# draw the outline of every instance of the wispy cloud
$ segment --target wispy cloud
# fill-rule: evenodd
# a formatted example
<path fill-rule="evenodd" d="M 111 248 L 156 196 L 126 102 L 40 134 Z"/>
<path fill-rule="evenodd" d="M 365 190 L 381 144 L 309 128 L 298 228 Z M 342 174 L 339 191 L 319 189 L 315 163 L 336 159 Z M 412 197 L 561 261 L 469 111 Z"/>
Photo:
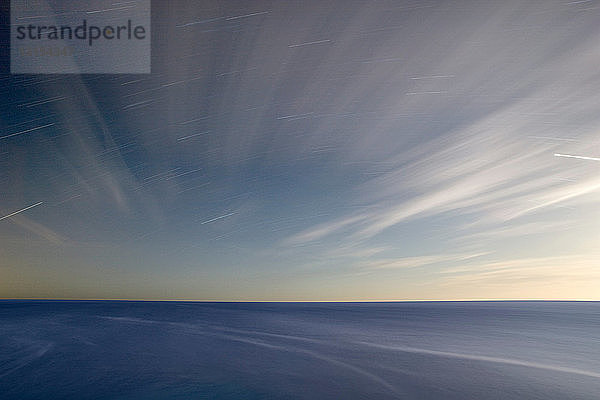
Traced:
<path fill-rule="evenodd" d="M 12 221 L 20 227 L 31 233 L 35 234 L 37 236 L 46 240 L 55 245 L 60 245 L 64 244 L 68 242 L 68 238 L 54 230 L 43 224 L 35 221 L 29 218 L 24 215 L 19 215 L 12 218 Z"/>
<path fill-rule="evenodd" d="M 443 263 L 464 261 L 480 257 L 489 254 L 488 252 L 483 252 L 481 253 L 449 254 L 431 255 L 385 259 L 374 260 L 364 263 L 363 267 L 369 269 L 375 270 L 382 269 L 398 269 L 413 268 Z"/>
<path fill-rule="evenodd" d="M 541 282 L 556 281 L 562 285 L 573 284 L 580 280 L 600 281 L 600 272 L 590 268 L 600 264 L 600 254 L 579 254 L 562 256 L 515 258 L 483 263 L 476 263 L 471 265 L 446 269 L 440 273 L 444 276 L 442 281 L 444 285 L 463 285 L 467 284 L 504 285 L 511 282 Z"/>
<path fill-rule="evenodd" d="M 355 224 L 368 218 L 368 214 L 352 216 L 326 223 L 323 223 L 287 238 L 284 241 L 285 244 L 296 245 L 317 240 L 334 233 L 351 225 Z"/>

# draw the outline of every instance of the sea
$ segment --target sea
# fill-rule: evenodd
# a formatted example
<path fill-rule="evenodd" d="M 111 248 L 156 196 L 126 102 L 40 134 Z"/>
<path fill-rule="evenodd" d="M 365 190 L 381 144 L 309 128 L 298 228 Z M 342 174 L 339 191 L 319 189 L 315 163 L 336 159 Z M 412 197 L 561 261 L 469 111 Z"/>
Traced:
<path fill-rule="evenodd" d="M 345 303 L 247 303 L 112 301 L 67 301 L 1 300 L 0 305 L 0 399 L 120 399 L 404 399 L 551 400 L 600 399 L 600 302 L 393 302 Z"/>

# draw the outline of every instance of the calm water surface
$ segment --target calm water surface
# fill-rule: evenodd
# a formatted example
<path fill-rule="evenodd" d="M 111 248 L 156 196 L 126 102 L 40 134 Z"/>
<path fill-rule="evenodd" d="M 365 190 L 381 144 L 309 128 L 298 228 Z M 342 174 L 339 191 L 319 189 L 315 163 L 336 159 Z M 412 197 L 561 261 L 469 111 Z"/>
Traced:
<path fill-rule="evenodd" d="M 0 391 L 2 399 L 372 399 L 600 399 L 600 302 L 453 302 L 401 303 L 220 303 L 81 301 L 0 301 Z"/>

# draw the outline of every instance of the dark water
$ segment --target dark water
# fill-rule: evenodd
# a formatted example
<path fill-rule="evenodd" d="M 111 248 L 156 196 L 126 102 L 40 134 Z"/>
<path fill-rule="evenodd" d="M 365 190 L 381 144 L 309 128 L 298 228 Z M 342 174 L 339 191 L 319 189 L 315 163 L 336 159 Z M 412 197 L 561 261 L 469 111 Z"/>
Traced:
<path fill-rule="evenodd" d="M 416 399 L 600 399 L 600 303 L 546 302 L 351 303 L 302 303 L 286 304 L 151 302 L 66 302 L 0 301 L 0 399 Z"/>

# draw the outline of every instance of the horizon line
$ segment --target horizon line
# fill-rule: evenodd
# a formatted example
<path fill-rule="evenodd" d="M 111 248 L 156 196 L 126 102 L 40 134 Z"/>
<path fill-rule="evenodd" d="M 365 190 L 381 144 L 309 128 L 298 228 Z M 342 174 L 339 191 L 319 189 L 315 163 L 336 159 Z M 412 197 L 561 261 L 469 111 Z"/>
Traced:
<path fill-rule="evenodd" d="M 476 299 L 396 299 L 386 300 L 382 299 L 370 300 L 219 300 L 211 299 L 207 300 L 197 299 L 138 299 L 116 298 L 52 298 L 40 297 L 16 298 L 0 297 L 0 301 L 110 301 L 133 302 L 186 302 L 209 303 L 411 303 L 420 302 L 424 303 L 429 302 L 600 302 L 600 299 L 541 299 L 531 298 L 527 299 L 519 298 L 489 299 L 478 298 Z"/>

